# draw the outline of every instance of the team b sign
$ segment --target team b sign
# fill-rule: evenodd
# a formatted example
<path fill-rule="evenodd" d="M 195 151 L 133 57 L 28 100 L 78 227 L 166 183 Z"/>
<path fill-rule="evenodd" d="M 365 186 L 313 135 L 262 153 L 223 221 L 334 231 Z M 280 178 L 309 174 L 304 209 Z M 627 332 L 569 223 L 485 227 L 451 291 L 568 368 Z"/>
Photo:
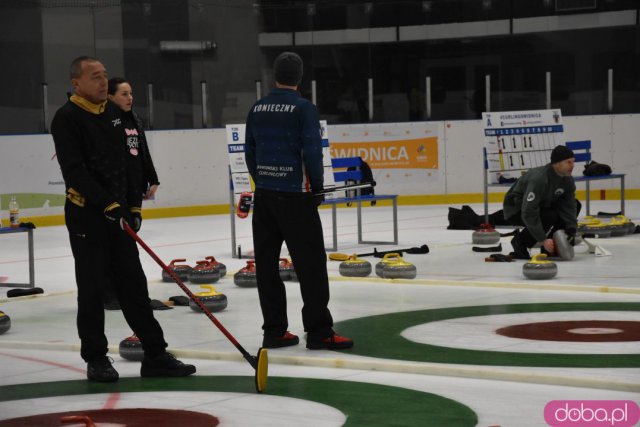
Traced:
<path fill-rule="evenodd" d="M 544 415 L 545 421 L 549 426 L 558 427 L 631 427 L 635 425 L 640 418 L 640 407 L 634 401 L 626 400 L 555 400 L 548 403 L 544 409 Z"/>

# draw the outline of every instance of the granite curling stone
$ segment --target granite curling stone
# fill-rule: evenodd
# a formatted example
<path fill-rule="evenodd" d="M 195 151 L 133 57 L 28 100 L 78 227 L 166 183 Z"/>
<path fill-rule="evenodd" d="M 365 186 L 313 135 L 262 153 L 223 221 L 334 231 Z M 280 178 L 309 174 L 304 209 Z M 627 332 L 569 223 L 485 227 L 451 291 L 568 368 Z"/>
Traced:
<path fill-rule="evenodd" d="M 629 227 L 628 225 L 630 221 L 625 217 L 621 215 L 617 216 L 614 216 L 608 224 L 611 228 L 611 237 L 620 237 L 629 234 Z"/>
<path fill-rule="evenodd" d="M 611 237 L 612 229 L 608 224 L 602 222 L 598 219 L 592 216 L 585 216 L 584 219 L 578 222 L 578 233 L 583 234 L 587 237 L 593 236 L 599 238 L 606 238 Z"/>
<path fill-rule="evenodd" d="M 365 277 L 370 275 L 372 271 L 372 266 L 370 262 L 364 259 L 358 258 L 356 254 L 353 254 L 346 260 L 340 263 L 339 268 L 339 274 L 346 277 Z"/>
<path fill-rule="evenodd" d="M 500 233 L 494 229 L 494 227 L 490 224 L 484 224 L 480 224 L 480 228 L 472 233 L 472 243 L 476 244 L 485 245 L 489 245 L 497 243 L 500 241 Z"/>
<path fill-rule="evenodd" d="M 394 261 L 399 258 L 400 258 L 400 254 L 395 252 L 393 253 L 389 253 L 384 255 L 381 261 L 378 262 L 375 266 L 375 274 L 379 277 L 383 277 L 382 274 L 383 269 L 386 263 L 389 263 Z"/>
<path fill-rule="evenodd" d="M 403 260 L 399 255 L 398 257 L 390 262 L 384 263 L 382 270 L 382 277 L 388 279 L 414 279 L 417 275 L 417 271 L 416 266 L 412 264 Z"/>
<path fill-rule="evenodd" d="M 554 232 L 552 238 L 554 242 L 555 252 L 559 258 L 563 260 L 568 261 L 573 259 L 575 255 L 574 248 L 569 241 L 566 234 L 564 230 L 560 229 Z"/>
<path fill-rule="evenodd" d="M 295 274 L 295 270 L 293 264 L 290 259 L 284 258 L 280 258 L 279 269 L 279 273 L 281 280 L 286 281 L 291 280 L 292 276 L 292 273 Z"/>
<path fill-rule="evenodd" d="M 173 259 L 167 267 L 176 274 L 180 280 L 184 281 L 188 280 L 188 275 L 192 268 L 191 266 L 187 265 L 179 264 L 181 265 L 176 265 L 176 263 L 181 262 L 185 262 L 187 259 Z M 174 280 L 163 268 L 162 273 L 162 282 L 174 282 Z"/>
<path fill-rule="evenodd" d="M 614 218 L 612 219 L 618 221 L 624 224 L 626 228 L 626 234 L 634 234 L 636 226 L 630 219 L 623 215 L 617 215 L 613 217 Z"/>
<path fill-rule="evenodd" d="M 224 310 L 228 304 L 228 300 L 226 295 L 217 292 L 213 286 L 209 285 L 201 285 L 200 287 L 206 290 L 195 294 L 195 295 L 199 302 L 203 304 L 210 312 L 218 312 Z M 204 312 L 195 301 L 191 300 L 189 305 L 192 310 L 196 312 Z"/>
<path fill-rule="evenodd" d="M 239 287 L 249 288 L 250 287 L 257 287 L 257 280 L 256 273 L 255 260 L 248 260 L 246 266 L 237 272 L 234 276 L 234 284 Z"/>
<path fill-rule="evenodd" d="M 220 273 L 220 278 L 224 277 L 227 273 L 227 269 L 226 265 L 218 261 L 213 256 L 204 257 L 206 261 L 207 259 L 213 267 L 217 269 Z"/>
<path fill-rule="evenodd" d="M 127 360 L 134 361 L 142 361 L 144 357 L 144 352 L 142 344 L 139 338 L 134 334 L 133 335 L 121 341 L 119 345 L 119 353 L 122 358 Z"/>
<path fill-rule="evenodd" d="M 554 278 L 557 274 L 558 271 L 557 266 L 554 262 L 548 261 L 546 254 L 535 254 L 530 261 L 524 264 L 523 269 L 523 273 L 526 278 L 534 280 L 544 280 Z"/>
<path fill-rule="evenodd" d="M 11 322 L 10 318 L 7 314 L 2 311 L 0 311 L 0 335 L 3 334 L 9 330 L 11 326 Z"/>
<path fill-rule="evenodd" d="M 219 269 L 213 264 L 208 260 L 200 260 L 195 263 L 197 264 L 191 271 L 188 275 L 188 280 L 192 283 L 196 284 L 213 283 L 217 282 L 221 276 Z"/>

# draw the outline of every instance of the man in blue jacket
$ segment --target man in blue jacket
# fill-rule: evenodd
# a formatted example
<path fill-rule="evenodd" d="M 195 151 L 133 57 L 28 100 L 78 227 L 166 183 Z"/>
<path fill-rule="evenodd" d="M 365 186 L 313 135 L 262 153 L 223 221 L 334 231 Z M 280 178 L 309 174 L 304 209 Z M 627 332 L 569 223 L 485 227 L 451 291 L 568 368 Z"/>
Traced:
<path fill-rule="evenodd" d="M 323 169 L 321 131 L 317 108 L 297 92 L 303 71 L 303 60 L 294 52 L 282 52 L 274 62 L 275 89 L 252 106 L 246 121 L 245 156 L 249 172 L 255 183 L 254 208 L 252 223 L 258 289 L 263 318 L 263 347 L 274 348 L 299 344 L 299 338 L 288 331 L 286 291 L 279 274 L 279 260 L 283 241 L 287 245 L 300 285 L 304 305 L 302 311 L 304 328 L 307 333 L 307 349 L 345 349 L 353 346 L 353 341 L 338 335 L 332 330 L 333 322 L 328 306 L 329 291 L 323 231 L 317 208 L 323 199 L 321 195 L 313 195 L 323 189 Z"/>

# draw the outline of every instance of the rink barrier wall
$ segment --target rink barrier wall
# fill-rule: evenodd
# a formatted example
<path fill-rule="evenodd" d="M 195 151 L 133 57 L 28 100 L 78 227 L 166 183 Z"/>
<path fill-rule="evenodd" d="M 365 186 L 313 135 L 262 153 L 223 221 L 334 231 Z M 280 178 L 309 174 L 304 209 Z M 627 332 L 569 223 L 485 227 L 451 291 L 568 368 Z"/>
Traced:
<path fill-rule="evenodd" d="M 151 152 L 161 184 L 154 200 L 145 201 L 143 205 L 144 219 L 224 213 L 228 215 L 228 158 L 225 129 L 190 129 L 183 130 L 149 131 L 147 135 Z M 398 205 L 448 204 L 452 205 L 482 203 L 483 197 L 482 173 L 484 164 L 479 154 L 482 144 L 482 124 L 480 120 L 439 122 L 437 169 L 430 169 L 429 179 L 418 179 L 407 169 L 408 176 L 392 183 L 385 169 L 372 169 L 377 183 L 376 192 L 383 194 L 398 194 Z M 40 226 L 62 224 L 64 197 L 64 187 L 50 134 L 0 136 L 0 171 L 0 218 L 5 222 L 8 217 L 8 201 L 11 195 L 17 195 L 22 220 L 33 222 Z M 640 132 L 640 114 L 623 115 L 563 117 L 566 140 L 578 140 L 589 139 L 593 141 L 592 158 L 598 162 L 608 164 L 617 172 L 627 174 L 625 196 L 627 200 L 640 200 L 640 155 L 637 149 L 637 136 Z M 340 135 L 352 127 L 361 131 L 371 125 L 378 133 L 388 127 L 390 133 L 399 129 L 399 124 L 328 125 L 329 133 L 338 145 Z M 591 200 L 620 200 L 619 185 L 604 182 L 590 192 Z M 489 193 L 489 203 L 500 203 L 506 188 Z M 584 193 L 578 192 L 578 197 L 584 200 Z"/>

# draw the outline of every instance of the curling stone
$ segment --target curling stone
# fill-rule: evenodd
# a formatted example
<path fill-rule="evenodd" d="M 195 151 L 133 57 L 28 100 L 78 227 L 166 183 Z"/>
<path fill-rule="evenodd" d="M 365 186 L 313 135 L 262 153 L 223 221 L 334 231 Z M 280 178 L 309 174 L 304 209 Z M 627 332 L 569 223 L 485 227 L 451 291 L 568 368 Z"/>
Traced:
<path fill-rule="evenodd" d="M 372 267 L 370 262 L 364 259 L 358 258 L 356 254 L 353 254 L 346 260 L 340 263 L 339 267 L 339 271 L 340 275 L 347 277 L 364 277 L 369 276 L 372 270 Z"/>
<path fill-rule="evenodd" d="M 220 278 L 224 277 L 226 275 L 227 271 L 226 265 L 218 261 L 212 256 L 205 257 L 205 259 L 208 260 L 213 267 L 219 270 L 220 274 Z"/>
<path fill-rule="evenodd" d="M 226 295 L 217 292 L 213 286 L 209 285 L 201 285 L 200 287 L 206 291 L 196 293 L 195 296 L 210 312 L 216 312 L 221 311 L 227 307 L 228 303 Z M 204 312 L 194 301 L 190 301 L 189 305 L 192 310 L 198 312 Z"/>
<path fill-rule="evenodd" d="M 400 258 L 400 254 L 398 253 L 388 253 L 383 256 L 382 260 L 378 262 L 375 266 L 375 274 L 380 277 L 383 277 L 382 274 L 383 269 L 386 263 L 389 263 L 394 261 L 399 258 Z"/>
<path fill-rule="evenodd" d="M 285 258 L 280 258 L 279 261 L 280 261 L 279 268 L 279 273 L 281 280 L 286 281 L 291 279 L 292 272 L 296 273 L 295 272 L 293 264 L 289 259 Z"/>
<path fill-rule="evenodd" d="M 592 216 L 585 216 L 583 220 L 578 222 L 578 232 L 585 235 L 590 236 L 591 235 L 600 238 L 606 238 L 611 236 L 612 229 L 606 224 L 603 224 L 600 220 Z"/>
<path fill-rule="evenodd" d="M 546 260 L 546 254 L 535 254 L 530 261 L 524 264 L 523 269 L 523 273 L 526 278 L 536 280 L 550 279 L 556 276 L 558 271 L 557 266 L 554 262 Z"/>
<path fill-rule="evenodd" d="M 290 279 L 288 280 L 295 282 L 299 282 L 297 274 L 294 268 L 290 273 Z"/>
<path fill-rule="evenodd" d="M 255 264 L 255 260 L 248 260 L 246 266 L 237 272 L 234 276 L 234 284 L 240 287 L 246 287 L 244 288 L 253 287 L 257 287 L 256 269 Z"/>
<path fill-rule="evenodd" d="M 633 234 L 635 231 L 635 224 L 625 216 L 623 215 L 615 215 L 613 219 L 618 221 L 624 224 L 626 229 L 626 234 Z"/>
<path fill-rule="evenodd" d="M 119 345 L 119 353 L 121 357 L 127 360 L 134 361 L 142 361 L 144 357 L 144 352 L 142 344 L 138 337 L 134 333 L 133 335 L 121 341 Z"/>
<path fill-rule="evenodd" d="M 197 264 L 191 271 L 188 275 L 188 280 L 192 283 L 196 284 L 207 283 L 214 283 L 218 281 L 221 276 L 220 272 L 210 261 L 206 260 L 200 260 L 195 263 Z"/>
<path fill-rule="evenodd" d="M 187 259 L 173 259 L 167 267 L 171 270 L 177 275 L 180 280 L 184 281 L 188 280 L 188 275 L 192 268 L 191 266 L 187 265 L 176 265 L 176 263 L 181 262 L 185 262 Z M 162 282 L 173 282 L 173 279 L 163 268 L 162 273 Z"/>
<path fill-rule="evenodd" d="M 552 238 L 554 242 L 555 252 L 559 258 L 563 260 L 568 261 L 573 259 L 575 255 L 574 248 L 569 242 L 566 234 L 564 230 L 560 229 L 554 232 Z"/>
<path fill-rule="evenodd" d="M 611 236 L 614 237 L 620 237 L 628 234 L 628 226 L 629 220 L 625 217 L 621 215 L 612 218 L 608 224 L 612 231 Z"/>
<path fill-rule="evenodd" d="M 496 231 L 492 225 L 483 223 L 484 224 L 480 224 L 480 228 L 472 233 L 472 243 L 476 244 L 485 245 L 489 245 L 497 243 L 500 241 L 500 233 Z"/>
<path fill-rule="evenodd" d="M 11 321 L 9 316 L 5 313 L 1 311 L 0 312 L 0 335 L 3 334 L 9 330 L 11 326 Z"/>
<path fill-rule="evenodd" d="M 382 277 L 389 279 L 413 279 L 417 276 L 417 271 L 416 266 L 412 264 L 403 260 L 399 255 L 397 258 L 390 261 L 384 264 L 382 270 Z"/>

